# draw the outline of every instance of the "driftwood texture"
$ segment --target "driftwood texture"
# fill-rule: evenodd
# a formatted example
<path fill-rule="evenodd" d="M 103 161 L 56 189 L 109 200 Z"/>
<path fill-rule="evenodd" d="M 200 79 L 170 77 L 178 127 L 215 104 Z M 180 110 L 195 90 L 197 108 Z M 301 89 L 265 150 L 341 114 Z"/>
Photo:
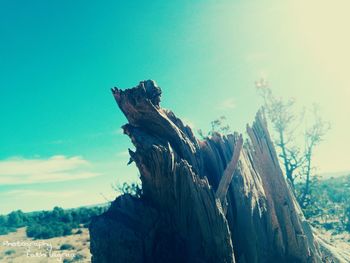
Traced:
<path fill-rule="evenodd" d="M 130 156 L 139 169 L 142 184 L 143 194 L 141 198 L 124 195 L 118 197 L 106 213 L 93 219 L 90 226 L 92 261 L 96 263 L 123 262 L 137 263 L 150 262 L 232 263 L 237 262 L 323 262 L 321 251 L 310 226 L 304 219 L 301 211 L 284 178 L 262 114 L 259 112 L 253 125 L 247 127 L 248 138 L 242 147 L 242 139 L 237 133 L 226 136 L 215 134 L 203 141 L 197 140 L 191 129 L 187 126 L 170 111 L 160 107 L 161 90 L 153 81 L 148 80 L 131 89 L 121 90 L 116 88 L 112 90 L 117 104 L 128 120 L 128 124 L 123 126 L 124 131 L 131 139 L 137 151 L 129 150 Z M 226 178 L 222 180 L 226 168 Z"/>

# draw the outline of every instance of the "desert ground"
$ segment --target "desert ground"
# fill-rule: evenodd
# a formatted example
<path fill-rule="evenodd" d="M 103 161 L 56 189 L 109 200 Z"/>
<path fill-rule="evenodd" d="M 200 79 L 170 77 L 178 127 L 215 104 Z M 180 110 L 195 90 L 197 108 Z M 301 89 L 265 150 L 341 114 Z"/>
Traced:
<path fill-rule="evenodd" d="M 34 240 L 26 236 L 25 228 L 21 228 L 16 232 L 14 232 L 7 235 L 0 236 L 0 262 L 9 263 L 32 263 L 62 262 L 66 263 L 75 262 L 91 262 L 91 255 L 89 249 L 89 244 L 90 246 L 88 229 L 84 228 L 81 228 L 82 234 L 75 234 L 63 237 L 59 237 L 43 240 Z M 73 231 L 74 234 L 79 229 Z M 65 244 L 66 246 L 60 247 Z M 66 249 L 62 248 L 66 247 Z"/>
<path fill-rule="evenodd" d="M 88 229 L 84 228 L 81 228 L 82 234 L 75 234 L 63 237 L 59 237 L 43 240 L 34 240 L 26 236 L 25 228 L 21 228 L 16 232 L 14 232 L 7 235 L 0 236 L 0 262 L 11 263 L 41 263 L 62 262 L 66 263 L 77 262 L 91 262 L 91 255 L 89 250 L 90 242 Z M 326 231 L 321 228 L 315 229 L 315 230 L 320 238 L 330 245 L 332 245 L 341 254 L 346 254 L 350 255 L 350 233 L 335 234 L 330 231 Z M 72 248 L 66 249 L 60 249 L 63 244 L 72 245 Z M 79 230 L 77 228 L 74 233 Z"/>

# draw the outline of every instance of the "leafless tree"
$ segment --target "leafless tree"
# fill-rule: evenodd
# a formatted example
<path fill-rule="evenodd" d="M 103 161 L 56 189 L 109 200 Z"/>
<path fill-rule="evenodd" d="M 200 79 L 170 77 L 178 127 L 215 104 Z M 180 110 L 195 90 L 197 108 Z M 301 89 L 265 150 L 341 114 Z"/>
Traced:
<path fill-rule="evenodd" d="M 302 207 L 307 206 L 310 197 L 313 171 L 312 160 L 315 147 L 322 141 L 330 126 L 328 122 L 323 121 L 317 106 L 313 106 L 311 125 L 305 127 L 304 137 L 305 145 L 303 150 L 297 143 L 298 135 L 295 133 L 303 122 L 305 110 L 299 113 L 295 110 L 295 100 L 291 99 L 287 100 L 274 96 L 266 81 L 263 78 L 255 83 L 259 94 L 263 99 L 264 106 L 263 106 L 265 114 L 271 122 L 275 135 L 275 143 L 280 153 L 279 155 L 285 171 L 286 177 L 294 192 L 296 179 L 301 179 L 303 183 L 302 192 L 297 196 Z"/>
<path fill-rule="evenodd" d="M 313 105 L 312 115 L 313 117 L 311 126 L 307 127 L 305 134 L 305 148 L 304 157 L 305 163 L 303 168 L 303 174 L 305 178 L 305 184 L 302 190 L 298 199 L 302 207 L 305 208 L 310 201 L 312 177 L 313 166 L 312 165 L 312 158 L 314 151 L 315 147 L 321 142 L 322 142 L 324 137 L 330 128 L 330 123 L 323 120 L 320 114 L 318 105 Z"/>
<path fill-rule="evenodd" d="M 231 128 L 230 127 L 227 123 L 227 120 L 225 116 L 220 116 L 220 117 L 210 122 L 211 127 L 210 131 L 205 134 L 204 134 L 203 130 L 199 129 L 197 131 L 202 140 L 203 139 L 204 139 L 215 134 L 216 133 L 227 134 L 231 132 Z"/>
<path fill-rule="evenodd" d="M 276 133 L 275 140 L 275 144 L 278 148 L 280 153 L 279 156 L 281 159 L 285 172 L 287 178 L 293 189 L 294 189 L 295 180 L 300 174 L 296 172 L 305 162 L 305 158 L 301 153 L 300 147 L 297 147 L 294 142 L 295 121 L 299 119 L 294 112 L 295 100 L 291 99 L 286 101 L 281 98 L 278 98 L 273 95 L 271 90 L 268 86 L 268 83 L 262 79 L 256 82 L 256 87 L 260 95 L 263 99 L 264 105 L 264 110 L 265 114 L 271 122 L 274 130 Z"/>

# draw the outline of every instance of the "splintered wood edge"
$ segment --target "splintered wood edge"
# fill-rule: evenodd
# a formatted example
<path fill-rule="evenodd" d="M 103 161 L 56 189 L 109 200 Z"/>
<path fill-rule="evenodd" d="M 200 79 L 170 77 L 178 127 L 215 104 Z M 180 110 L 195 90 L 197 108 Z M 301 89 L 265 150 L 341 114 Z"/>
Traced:
<path fill-rule="evenodd" d="M 223 203 L 226 197 L 226 196 L 228 189 L 233 177 L 233 175 L 237 167 L 238 162 L 243 146 L 243 138 L 241 133 L 234 147 L 234 152 L 232 158 L 230 162 L 227 166 L 220 181 L 218 188 L 216 192 L 216 198 L 217 198 Z"/>

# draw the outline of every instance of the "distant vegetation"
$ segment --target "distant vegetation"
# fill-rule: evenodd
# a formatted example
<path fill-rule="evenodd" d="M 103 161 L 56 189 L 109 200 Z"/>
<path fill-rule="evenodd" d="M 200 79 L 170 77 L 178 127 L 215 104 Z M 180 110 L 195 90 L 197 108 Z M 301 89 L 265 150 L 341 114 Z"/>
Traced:
<path fill-rule="evenodd" d="M 328 230 L 331 230 L 335 233 L 346 231 L 350 232 L 350 175 L 336 178 L 332 178 L 323 180 L 314 180 L 311 186 L 311 195 L 310 204 L 305 208 L 303 210 L 306 217 L 313 225 L 321 226 Z M 296 184 L 296 192 L 300 191 L 303 186 L 300 184 Z"/>
<path fill-rule="evenodd" d="M 7 215 L 0 215 L 0 235 L 5 235 L 16 230 L 18 228 L 23 227 L 27 227 L 26 232 L 28 237 L 31 237 L 35 239 L 46 239 L 54 237 L 70 235 L 73 229 L 82 226 L 86 227 L 89 224 L 92 217 L 99 215 L 105 211 L 106 207 L 81 208 L 65 210 L 59 207 L 55 207 L 52 211 L 44 211 L 29 213 L 24 213 L 20 210 L 14 211 Z"/>
<path fill-rule="evenodd" d="M 142 195 L 142 188 L 140 184 L 136 182 L 129 183 L 125 182 L 121 185 L 117 184 L 116 185 L 112 185 L 112 188 L 118 193 L 122 195 L 127 194 L 131 195 L 132 196 L 140 198 Z"/>
<path fill-rule="evenodd" d="M 232 133 L 231 129 L 228 123 L 227 122 L 227 118 L 224 116 L 220 116 L 220 117 L 212 121 L 211 120 L 210 127 L 211 127 L 209 131 L 206 134 L 202 129 L 198 129 L 197 131 L 199 135 L 202 140 L 206 139 L 215 134 L 222 134 L 226 135 L 230 133 Z"/>

